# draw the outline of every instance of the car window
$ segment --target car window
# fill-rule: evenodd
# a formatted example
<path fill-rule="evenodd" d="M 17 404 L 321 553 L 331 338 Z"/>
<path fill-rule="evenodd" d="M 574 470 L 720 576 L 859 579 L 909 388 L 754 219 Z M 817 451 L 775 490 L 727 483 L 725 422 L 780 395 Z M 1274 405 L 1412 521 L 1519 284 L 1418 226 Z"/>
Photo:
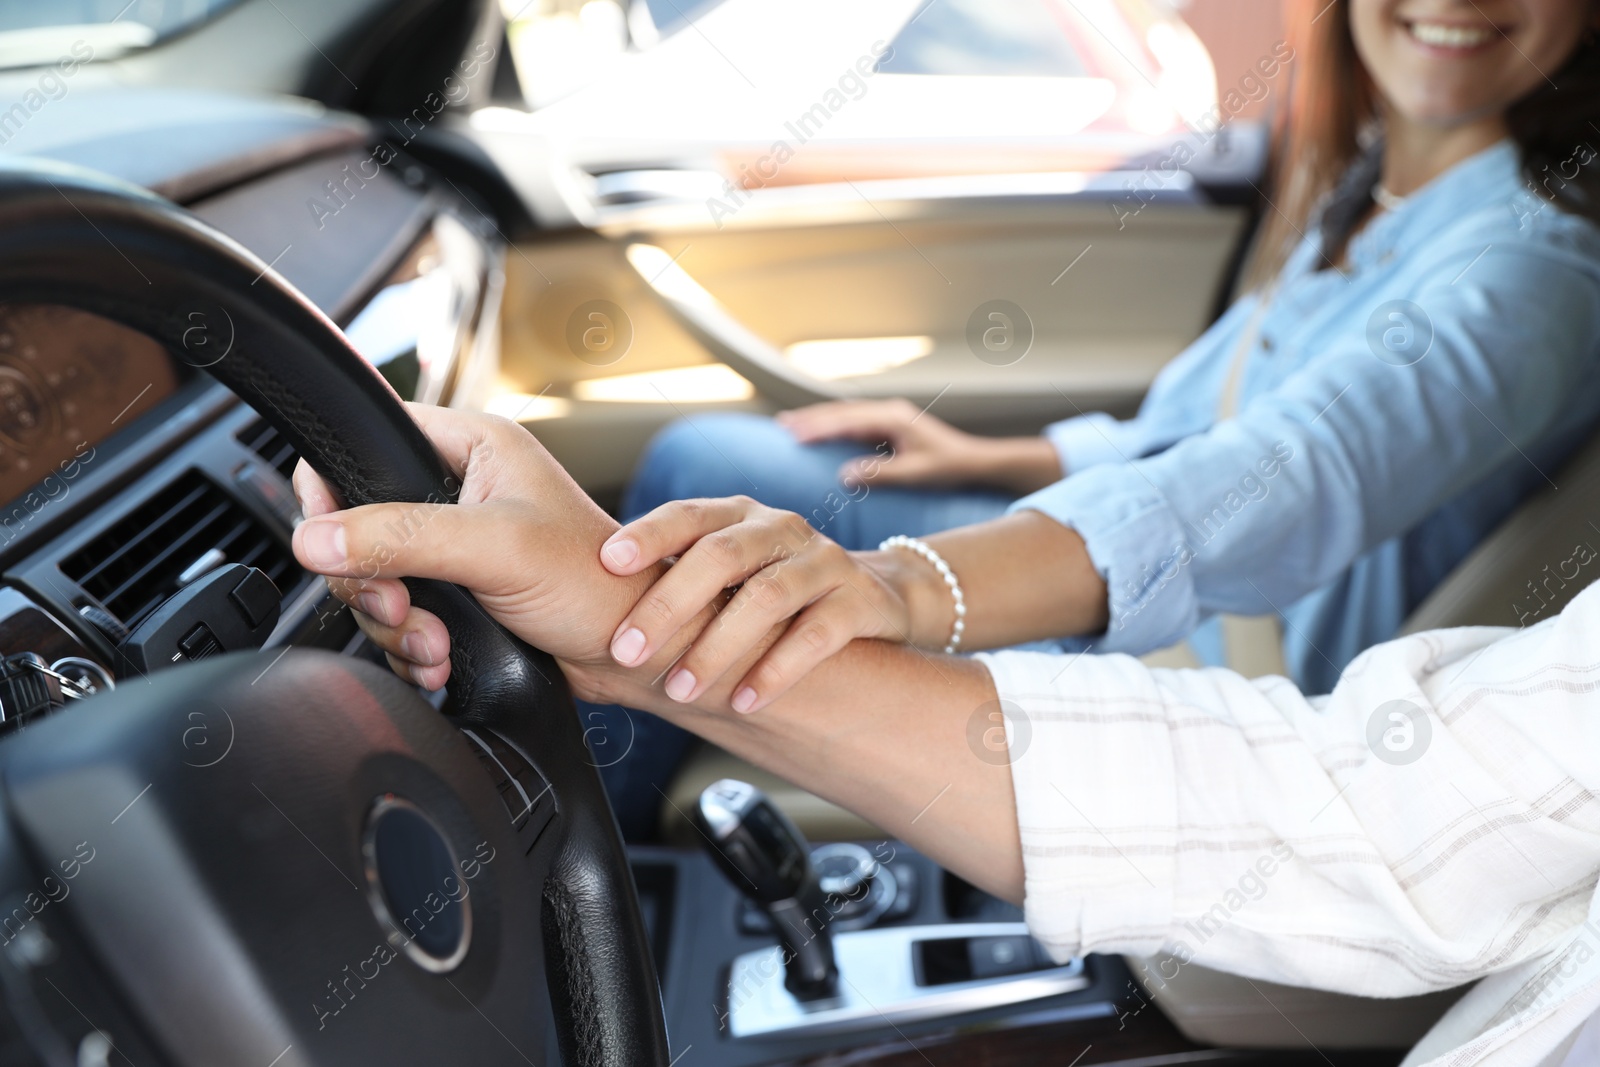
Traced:
<path fill-rule="evenodd" d="M 949 75 L 1011 75 L 1072 77 L 1086 74 L 1083 63 L 1068 41 L 1062 15 L 1052 0 L 932 0 L 901 31 L 891 43 L 892 52 L 879 63 L 878 70 L 887 73 Z"/>
<path fill-rule="evenodd" d="M 129 23 L 148 27 L 158 38 L 206 20 L 239 0 L 127 0 L 0 0 L 0 34 L 12 31 L 67 26 L 108 25 L 114 23 Z"/>
<path fill-rule="evenodd" d="M 168 35 L 186 30 L 236 4 L 240 0 L 0 0 L 0 69 L 36 66 L 55 62 L 68 52 L 79 58 L 108 59 L 125 52 L 145 48 Z"/>
<path fill-rule="evenodd" d="M 512 57 L 525 100 L 535 110 L 602 79 L 628 52 L 646 51 L 686 29 L 725 0 L 499 0 L 507 21 Z"/>
<path fill-rule="evenodd" d="M 691 21 L 718 5 L 723 0 L 639 0 L 647 10 L 651 20 L 660 39 L 664 39 L 688 26 Z"/>

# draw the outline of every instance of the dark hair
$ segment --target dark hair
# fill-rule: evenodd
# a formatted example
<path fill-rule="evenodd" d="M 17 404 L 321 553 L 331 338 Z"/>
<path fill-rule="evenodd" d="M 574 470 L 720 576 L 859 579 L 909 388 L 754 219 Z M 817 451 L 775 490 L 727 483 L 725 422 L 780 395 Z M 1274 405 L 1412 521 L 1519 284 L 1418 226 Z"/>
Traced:
<path fill-rule="evenodd" d="M 1254 245 L 1244 280 L 1247 289 L 1262 288 L 1276 275 L 1326 197 L 1362 153 L 1362 134 L 1378 119 L 1378 93 L 1357 52 L 1350 26 L 1349 0 L 1299 0 L 1290 11 L 1290 39 L 1297 55 L 1289 106 L 1279 113 L 1273 153 L 1273 198 Z M 1506 122 L 1510 135 L 1520 148 L 1523 173 L 1530 191 L 1567 210 L 1600 221 L 1600 164 L 1573 168 L 1585 149 L 1592 165 L 1600 151 L 1600 35 L 1590 31 L 1559 70 L 1506 110 Z"/>

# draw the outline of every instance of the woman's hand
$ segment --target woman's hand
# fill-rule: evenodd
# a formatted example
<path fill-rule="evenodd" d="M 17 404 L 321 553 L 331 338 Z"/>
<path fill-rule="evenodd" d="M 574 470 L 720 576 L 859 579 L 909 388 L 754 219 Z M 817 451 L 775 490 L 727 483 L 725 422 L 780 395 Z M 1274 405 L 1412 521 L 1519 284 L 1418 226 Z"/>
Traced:
<path fill-rule="evenodd" d="M 1056 449 L 1043 437 L 994 438 L 970 434 L 953 427 L 904 399 L 884 400 L 827 402 L 779 414 L 777 418 L 802 444 L 847 439 L 870 443 L 887 442 L 893 452 L 887 457 L 875 453 L 849 461 L 839 471 L 841 479 L 870 484 L 901 485 L 992 485 L 1023 494 L 1047 486 L 1063 477 Z"/>
<path fill-rule="evenodd" d="M 769 640 L 774 627 L 787 622 L 787 629 L 732 685 L 731 706 L 744 714 L 765 707 L 826 659 L 858 637 L 911 642 L 912 620 L 906 592 L 895 582 L 897 562 L 886 553 L 849 553 L 810 527 L 801 516 L 764 506 L 746 497 L 669 502 L 612 534 L 601 549 L 601 561 L 614 575 L 632 576 L 673 556 L 679 557 L 618 625 L 610 645 L 612 657 L 625 668 L 648 661 L 709 606 L 723 605 L 714 621 L 703 629 L 665 676 L 665 692 L 677 702 L 692 702 Z"/>
<path fill-rule="evenodd" d="M 600 566 L 598 547 L 617 527 L 525 429 L 503 418 L 412 404 L 408 408 L 462 483 L 458 503 L 385 503 L 341 510 L 327 484 L 302 460 L 292 478 L 306 519 L 295 531 L 293 549 L 303 566 L 327 576 L 333 593 L 356 610 L 356 620 L 370 639 L 387 653 L 394 671 L 428 689 L 440 688 L 450 676 L 450 637 L 439 618 L 411 604 L 402 576 L 437 578 L 471 589 L 493 620 L 567 664 L 611 667 L 608 648 L 617 623 L 655 578 L 653 570 L 636 568 L 627 579 Z"/>

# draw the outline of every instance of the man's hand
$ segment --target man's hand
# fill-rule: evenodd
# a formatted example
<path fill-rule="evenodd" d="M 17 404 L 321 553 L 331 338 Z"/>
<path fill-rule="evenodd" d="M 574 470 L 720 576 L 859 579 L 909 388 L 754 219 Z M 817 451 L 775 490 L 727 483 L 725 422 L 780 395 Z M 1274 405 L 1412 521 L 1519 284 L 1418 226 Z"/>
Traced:
<path fill-rule="evenodd" d="M 779 414 L 776 419 L 803 444 L 849 438 L 869 444 L 887 442 L 894 452 L 888 458 L 874 454 L 848 461 L 839 472 L 841 479 L 870 484 L 899 485 L 990 485 L 1023 494 L 1047 486 L 1063 477 L 1055 448 L 1042 437 L 994 438 L 962 432 L 904 399 L 827 402 Z"/>
<path fill-rule="evenodd" d="M 610 650 L 624 618 L 667 571 L 659 562 L 624 576 L 602 566 L 601 547 L 618 529 L 528 432 L 506 419 L 413 405 L 410 411 L 463 483 L 458 504 L 380 504 L 342 510 L 324 482 L 302 463 L 293 479 L 307 517 L 294 534 L 295 555 L 309 569 L 328 575 L 336 594 L 357 608 L 357 620 L 400 674 L 431 689 L 449 677 L 449 637 L 439 619 L 411 605 L 400 576 L 417 576 L 455 582 L 469 589 L 493 618 L 530 643 L 553 654 L 579 696 L 651 711 L 860 814 L 976 884 L 1016 902 L 1022 899 L 1022 866 L 1009 768 L 974 759 L 966 735 L 973 713 L 995 705 L 997 691 L 983 665 L 872 640 L 853 641 L 752 716 L 729 713 L 735 679 L 744 676 L 785 634 L 782 622 L 688 704 L 662 693 L 666 669 L 715 616 L 706 606 L 639 667 L 620 667 Z"/>
<path fill-rule="evenodd" d="M 459 503 L 384 503 L 342 510 L 325 482 L 302 460 L 292 479 L 306 519 L 294 532 L 294 551 L 304 567 L 328 576 L 331 590 L 354 608 L 360 628 L 387 654 L 394 671 L 428 689 L 441 688 L 449 677 L 450 637 L 439 618 L 411 604 L 401 576 L 437 578 L 471 589 L 490 616 L 531 644 L 580 667 L 613 664 L 608 649 L 618 623 L 656 578 L 658 567 L 619 577 L 600 566 L 599 547 L 618 525 L 587 496 L 529 432 L 507 419 L 414 404 L 407 406 L 461 482 Z"/>

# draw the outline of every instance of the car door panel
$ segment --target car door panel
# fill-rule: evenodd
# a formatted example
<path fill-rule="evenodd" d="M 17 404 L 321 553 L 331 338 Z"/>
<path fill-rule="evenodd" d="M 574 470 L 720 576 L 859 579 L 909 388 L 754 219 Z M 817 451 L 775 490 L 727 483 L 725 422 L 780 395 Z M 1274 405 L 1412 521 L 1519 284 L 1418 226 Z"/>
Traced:
<path fill-rule="evenodd" d="M 743 325 L 777 348 L 818 340 L 927 337 L 929 354 L 879 373 L 836 380 L 844 395 L 911 397 L 959 426 L 1014 432 L 1092 408 L 1129 415 L 1160 368 L 1208 325 L 1249 218 L 1243 207 L 1210 204 L 1194 187 L 1176 186 L 1127 208 L 1119 182 L 1071 174 L 868 182 L 763 191 L 717 226 L 701 202 L 647 203 L 603 208 L 591 233 L 573 233 L 522 246 L 510 259 L 503 365 L 510 392 L 571 399 L 575 382 L 614 375 L 654 372 L 708 361 L 710 354 L 671 317 L 626 263 L 626 248 L 637 241 L 659 246 Z M 563 425 L 537 428 L 594 492 L 613 493 L 625 480 L 635 454 L 627 452 L 672 417 L 695 410 L 762 407 L 754 396 L 711 403 L 672 394 L 663 383 L 663 397 L 624 405 L 579 402 L 561 408 Z M 595 301 L 609 301 L 625 315 L 633 338 L 625 354 L 601 360 L 574 349 L 567 330 L 574 312 Z M 1003 353 L 986 352 L 969 339 L 969 325 L 989 326 L 981 309 L 999 299 L 1019 308 L 1032 342 Z"/>

